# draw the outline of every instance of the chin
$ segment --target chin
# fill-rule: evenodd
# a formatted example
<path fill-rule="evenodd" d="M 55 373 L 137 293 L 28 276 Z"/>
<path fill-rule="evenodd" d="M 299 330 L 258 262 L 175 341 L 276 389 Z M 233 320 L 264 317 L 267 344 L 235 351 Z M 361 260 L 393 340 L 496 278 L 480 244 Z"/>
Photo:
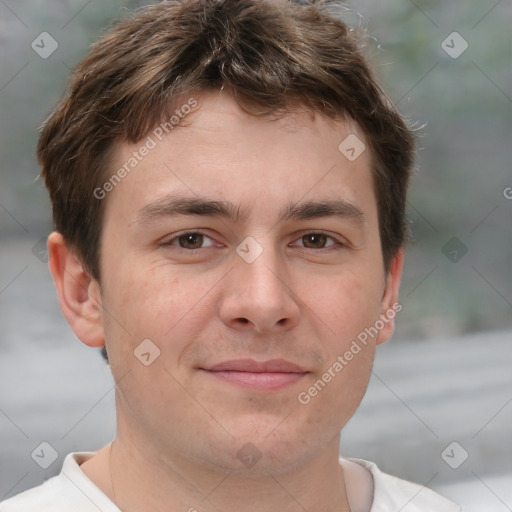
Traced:
<path fill-rule="evenodd" d="M 269 477 L 269 475 L 277 476 L 294 470 L 301 466 L 322 449 L 322 441 L 318 437 L 304 431 L 297 425 L 292 425 L 292 429 L 283 425 L 279 429 L 279 420 L 265 421 L 259 416 L 259 421 L 245 421 L 228 429 L 235 438 L 229 439 L 225 436 L 210 443 L 206 452 L 209 465 L 217 470 L 221 468 L 225 471 L 253 478 Z M 306 440 L 314 441 L 315 445 L 306 443 Z"/>

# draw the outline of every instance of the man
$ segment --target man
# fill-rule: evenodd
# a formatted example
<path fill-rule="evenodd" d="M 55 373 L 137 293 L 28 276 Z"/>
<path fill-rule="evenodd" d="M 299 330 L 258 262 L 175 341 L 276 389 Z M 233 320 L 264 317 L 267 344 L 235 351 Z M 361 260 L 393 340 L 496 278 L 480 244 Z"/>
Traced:
<path fill-rule="evenodd" d="M 48 239 L 51 269 L 63 313 L 83 344 L 104 348 L 116 383 L 117 435 L 112 443 L 95 453 L 69 454 L 59 476 L 2 504 L 4 512 L 167 511 L 309 511 L 313 512 L 454 511 L 460 507 L 426 489 L 384 474 L 371 462 L 339 458 L 340 432 L 356 410 L 368 385 L 376 346 L 391 337 L 397 312 L 405 233 L 404 213 L 407 184 L 413 161 L 413 134 L 377 85 L 349 28 L 333 12 L 333 6 L 308 5 L 282 0 L 187 0 L 166 2 L 145 9 L 118 23 L 97 43 L 75 71 L 66 94 L 44 126 L 37 149 L 42 172 L 52 200 L 55 230 Z"/>

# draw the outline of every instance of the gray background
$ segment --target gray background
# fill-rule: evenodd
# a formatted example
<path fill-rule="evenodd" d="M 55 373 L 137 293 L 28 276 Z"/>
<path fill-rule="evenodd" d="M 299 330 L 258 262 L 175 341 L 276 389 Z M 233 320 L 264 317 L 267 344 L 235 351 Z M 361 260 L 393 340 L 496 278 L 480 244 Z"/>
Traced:
<path fill-rule="evenodd" d="M 343 454 L 375 460 L 385 471 L 428 485 L 477 510 L 512 510 L 512 271 L 512 200 L 506 197 L 512 182 L 510 141 L 512 132 L 512 7 L 509 1 L 443 2 L 354 0 L 345 16 L 354 26 L 367 29 L 366 51 L 389 95 L 410 120 L 422 126 L 417 171 L 412 185 L 408 207 L 414 241 L 408 246 L 401 298 L 403 305 L 394 339 L 379 349 L 374 373 L 363 405 L 342 434 Z M 82 346 L 62 317 L 40 243 L 51 229 L 50 209 L 45 189 L 37 178 L 38 170 L 34 155 L 38 129 L 62 93 L 67 76 L 107 24 L 142 2 L 0 0 L 0 121 L 1 125 L 0 228 L 0 499 L 11 496 L 59 472 L 63 457 L 70 451 L 95 450 L 112 439 L 115 427 L 112 377 L 97 351 Z M 57 450 L 58 459 L 44 471 L 31 458 L 32 451 L 44 440 Z M 44 30 L 58 42 L 58 49 L 44 60 L 30 46 Z M 468 454 L 467 461 L 453 470 L 440 455 L 451 442 L 457 442 L 449 460 L 453 465 Z M 458 52 L 464 43 L 451 33 L 457 31 L 469 47 L 456 59 L 445 51 Z"/>

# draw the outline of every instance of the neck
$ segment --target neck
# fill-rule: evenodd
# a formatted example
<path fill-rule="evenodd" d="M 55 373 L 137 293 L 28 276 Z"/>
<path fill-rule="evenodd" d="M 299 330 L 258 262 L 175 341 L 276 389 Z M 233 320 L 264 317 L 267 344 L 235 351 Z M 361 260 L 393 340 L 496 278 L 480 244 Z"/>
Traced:
<path fill-rule="evenodd" d="M 173 457 L 170 463 L 159 454 L 152 454 L 145 445 L 143 452 L 138 444 L 119 435 L 103 455 L 111 478 L 104 478 L 100 487 L 123 512 L 130 512 L 138 510 L 151 510 L 155 512 L 215 512 L 235 509 L 239 512 L 259 512 L 263 510 L 279 510 L 285 512 L 312 510 L 320 512 L 350 512 L 343 470 L 338 461 L 339 436 L 332 441 L 329 450 L 292 472 L 277 475 L 267 474 L 263 476 L 253 477 L 233 472 L 220 473 L 206 470 L 202 464 L 176 463 L 178 457 Z"/>

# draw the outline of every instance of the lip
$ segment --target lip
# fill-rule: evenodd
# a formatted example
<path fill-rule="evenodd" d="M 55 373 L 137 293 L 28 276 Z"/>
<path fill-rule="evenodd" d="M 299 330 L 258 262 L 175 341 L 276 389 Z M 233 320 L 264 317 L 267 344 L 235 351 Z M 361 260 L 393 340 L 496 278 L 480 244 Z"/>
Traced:
<path fill-rule="evenodd" d="M 200 369 L 215 377 L 231 384 L 247 388 L 262 390 L 274 390 L 281 389 L 295 383 L 302 378 L 309 372 L 303 368 L 291 362 L 281 359 L 276 359 L 260 362 L 249 359 L 229 360 L 207 368 Z"/>
<path fill-rule="evenodd" d="M 213 366 L 206 368 L 209 371 L 234 371 L 241 372 L 264 373 L 307 373 L 307 370 L 291 362 L 281 359 L 276 359 L 260 362 L 250 359 L 236 359 L 222 362 Z"/>

